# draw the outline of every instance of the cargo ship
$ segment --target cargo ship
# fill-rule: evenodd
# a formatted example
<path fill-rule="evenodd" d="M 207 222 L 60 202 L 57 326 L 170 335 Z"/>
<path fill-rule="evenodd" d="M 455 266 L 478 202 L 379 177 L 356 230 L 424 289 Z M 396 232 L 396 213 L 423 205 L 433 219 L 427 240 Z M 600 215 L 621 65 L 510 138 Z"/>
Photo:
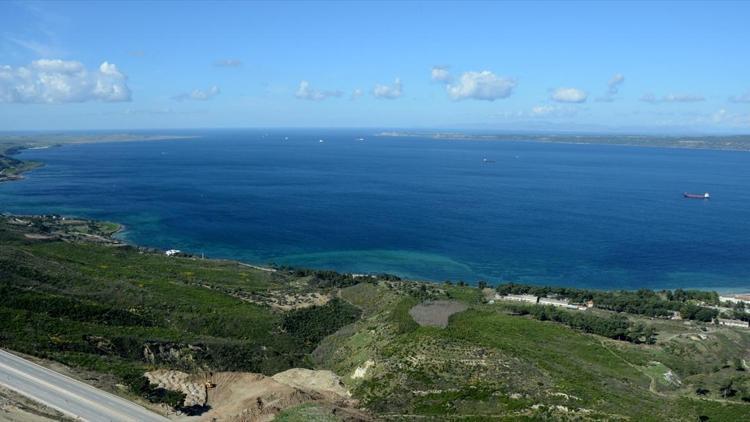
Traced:
<path fill-rule="evenodd" d="M 686 193 L 683 193 L 684 198 L 693 199 L 710 199 L 710 194 L 706 192 L 707 193 L 697 194 L 690 193 L 684 192 Z"/>

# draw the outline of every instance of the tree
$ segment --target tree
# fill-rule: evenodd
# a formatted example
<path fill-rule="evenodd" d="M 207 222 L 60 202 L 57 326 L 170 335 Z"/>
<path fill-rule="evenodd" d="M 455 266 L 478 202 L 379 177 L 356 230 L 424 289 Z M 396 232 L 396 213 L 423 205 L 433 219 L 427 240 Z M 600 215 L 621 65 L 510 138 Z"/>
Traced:
<path fill-rule="evenodd" d="M 729 380 L 723 383 L 719 390 L 721 395 L 725 399 L 729 397 L 733 397 L 737 392 L 737 390 L 733 388 L 734 383 L 734 379 L 729 379 Z"/>

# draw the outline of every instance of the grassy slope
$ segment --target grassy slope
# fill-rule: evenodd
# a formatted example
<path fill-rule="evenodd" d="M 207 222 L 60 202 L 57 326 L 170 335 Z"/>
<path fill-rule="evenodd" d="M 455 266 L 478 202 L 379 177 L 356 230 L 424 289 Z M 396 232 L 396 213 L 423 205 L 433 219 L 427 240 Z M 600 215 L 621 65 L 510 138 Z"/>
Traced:
<path fill-rule="evenodd" d="M 285 276 L 257 270 L 234 263 L 175 258 L 141 252 L 133 248 L 117 248 L 88 244 L 75 244 L 27 239 L 13 227 L 0 223 L 0 288 L 3 292 L 0 302 L 0 346 L 82 367 L 123 376 L 138 373 L 151 366 L 244 370 L 271 374 L 295 366 L 306 366 L 306 353 L 310 348 L 282 330 L 284 315 L 266 306 L 245 302 L 231 295 L 237 291 L 251 292 L 286 288 L 290 281 Z M 156 355 L 153 363 L 142 357 L 147 344 Z M 170 348 L 176 352 L 176 356 L 170 355 Z"/>
<path fill-rule="evenodd" d="M 679 323 L 659 322 L 660 343 L 654 346 L 636 345 L 583 334 L 561 325 L 510 315 L 499 305 L 483 305 L 478 288 L 382 282 L 378 285 L 361 284 L 341 290 L 340 297 L 363 310 L 362 319 L 326 338 L 312 354 L 314 365 L 335 370 L 369 409 L 377 413 L 396 417 L 460 415 L 478 418 L 501 414 L 511 418 L 559 417 L 563 415 L 596 418 L 627 417 L 638 420 L 693 420 L 704 414 L 715 420 L 744 420 L 750 412 L 750 406 L 739 401 L 739 395 L 723 403 L 717 388 L 733 377 L 737 388 L 749 388 L 747 372 L 739 371 L 731 364 L 739 358 L 749 359 L 750 335 L 737 330 L 709 328 L 706 332 Z M 154 366 L 202 369 L 246 370 L 271 373 L 293 366 L 308 366 L 310 346 L 283 330 L 285 313 L 235 298 L 236 293 L 248 294 L 301 288 L 308 279 L 257 270 L 234 263 L 166 257 L 133 249 L 26 239 L 18 228 L 0 222 L 0 331 L 0 346 L 123 377 Z M 419 327 L 407 311 L 426 297 L 454 298 L 470 304 L 470 310 L 453 316 L 447 329 Z M 144 344 L 157 353 L 160 346 L 177 353 L 176 357 L 167 353 L 150 362 L 143 357 Z M 349 375 L 370 360 L 374 363 L 363 378 L 353 380 Z M 663 374 L 671 368 L 683 382 L 681 387 L 664 381 Z M 293 420 L 316 410 L 301 407 L 285 416 Z M 709 389 L 708 400 L 699 400 L 694 393 L 696 385 Z M 690 340 L 697 333 L 705 333 L 705 341 Z M 318 319 L 302 314 L 302 321 Z"/>
<path fill-rule="evenodd" d="M 699 400 L 694 393 L 694 382 L 702 383 L 698 378 L 717 375 L 710 367 L 702 366 L 708 361 L 720 367 L 727 359 L 749 353 L 750 335 L 733 330 L 721 330 L 710 335 L 710 340 L 697 346 L 707 349 L 702 353 L 677 353 L 675 346 L 686 342 L 676 339 L 655 346 L 635 345 L 580 333 L 558 324 L 509 315 L 499 306 L 476 304 L 475 289 L 450 288 L 451 296 L 475 303 L 468 311 L 453 316 L 447 329 L 419 327 L 410 320 L 408 310 L 415 301 L 383 287 L 361 285 L 344 290 L 342 296 L 366 309 L 365 319 L 327 339 L 316 351 L 317 362 L 344 375 L 350 375 L 369 360 L 375 362 L 363 379 L 345 377 L 345 381 L 368 406 L 379 413 L 409 418 L 414 415 L 433 416 L 450 414 L 481 418 L 491 415 L 504 414 L 510 418 L 565 417 L 606 418 L 622 417 L 637 420 L 695 420 L 703 414 L 713 420 L 744 420 L 750 415 L 750 405 L 735 398 L 733 402 L 721 402 L 713 384 L 709 400 Z M 655 378 L 655 392 L 651 391 L 650 371 L 661 376 L 666 365 L 683 378 L 684 386 L 676 387 Z M 748 381 L 746 373 L 733 370 L 725 375 Z"/>

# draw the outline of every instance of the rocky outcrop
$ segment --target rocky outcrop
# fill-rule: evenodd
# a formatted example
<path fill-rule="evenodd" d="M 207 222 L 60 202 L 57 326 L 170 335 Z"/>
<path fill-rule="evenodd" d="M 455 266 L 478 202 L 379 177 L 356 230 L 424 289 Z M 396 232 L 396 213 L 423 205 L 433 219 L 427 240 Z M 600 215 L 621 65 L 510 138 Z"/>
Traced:
<path fill-rule="evenodd" d="M 207 389 L 206 382 L 199 379 L 186 373 L 178 371 L 160 369 L 143 374 L 150 382 L 150 383 L 164 389 L 175 391 L 180 391 L 186 395 L 183 405 L 184 407 L 199 406 L 205 406 L 207 403 Z"/>

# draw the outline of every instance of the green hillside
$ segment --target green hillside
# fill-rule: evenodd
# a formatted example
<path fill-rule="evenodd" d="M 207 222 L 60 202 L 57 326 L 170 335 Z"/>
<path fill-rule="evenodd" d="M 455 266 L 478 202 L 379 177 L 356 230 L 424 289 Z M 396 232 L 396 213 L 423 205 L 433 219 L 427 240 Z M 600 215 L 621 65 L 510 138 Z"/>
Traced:
<path fill-rule="evenodd" d="M 503 302 L 487 303 L 484 291 L 474 287 L 401 281 L 394 277 L 357 278 L 332 272 L 257 268 L 229 261 L 205 260 L 190 256 L 167 257 L 163 253 L 122 244 L 110 238 L 117 225 L 51 217 L 36 218 L 4 216 L 0 218 L 0 346 L 102 374 L 109 374 L 130 386 L 131 394 L 149 395 L 141 383 L 143 372 L 157 367 L 188 371 L 241 371 L 273 374 L 294 367 L 330 369 L 338 374 L 366 410 L 377 419 L 538 419 L 716 420 L 737 421 L 750 419 L 750 377 L 746 367 L 750 356 L 750 330 L 722 327 L 699 321 L 675 321 L 597 309 L 554 311 L 585 315 L 565 317 Z M 655 339 L 586 333 L 593 323 L 608 327 L 613 320 L 628 334 L 638 327 L 656 331 Z M 282 413 L 286 421 L 320 413 L 313 405 Z"/>

